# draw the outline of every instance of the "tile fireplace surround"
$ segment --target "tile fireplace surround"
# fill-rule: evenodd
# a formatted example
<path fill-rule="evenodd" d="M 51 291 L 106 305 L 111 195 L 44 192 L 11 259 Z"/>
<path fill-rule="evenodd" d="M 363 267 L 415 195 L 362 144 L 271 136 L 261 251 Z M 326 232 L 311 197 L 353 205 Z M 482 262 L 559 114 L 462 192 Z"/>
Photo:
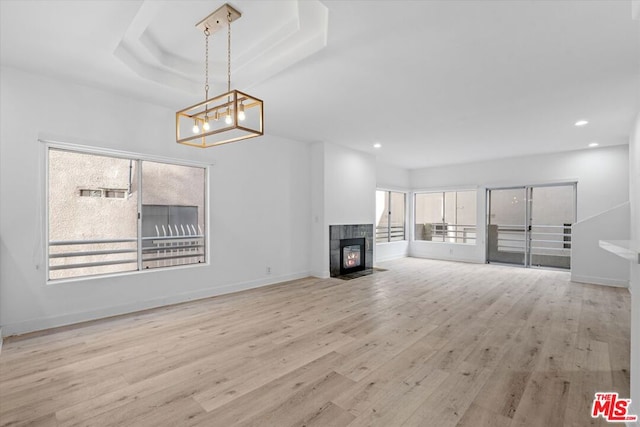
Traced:
<path fill-rule="evenodd" d="M 355 224 L 353 225 L 329 225 L 330 252 L 330 277 L 340 277 L 340 240 L 365 237 L 365 269 L 373 269 L 373 224 Z"/>

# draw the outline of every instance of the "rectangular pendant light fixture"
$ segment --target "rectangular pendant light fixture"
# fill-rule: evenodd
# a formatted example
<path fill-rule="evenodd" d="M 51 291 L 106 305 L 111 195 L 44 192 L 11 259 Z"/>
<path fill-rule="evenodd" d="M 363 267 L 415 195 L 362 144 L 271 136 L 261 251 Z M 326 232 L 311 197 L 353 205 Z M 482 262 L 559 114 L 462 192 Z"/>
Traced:
<path fill-rule="evenodd" d="M 206 41 L 205 54 L 206 72 L 205 79 L 205 97 L 204 101 L 181 110 L 176 113 L 176 141 L 181 144 L 203 148 L 234 142 L 263 135 L 263 124 L 264 120 L 262 100 L 237 90 L 231 90 L 231 73 L 230 69 L 231 47 L 231 22 L 241 17 L 240 12 L 226 4 L 195 25 L 204 32 Z M 227 59 L 228 71 L 227 92 L 211 98 L 208 97 L 208 36 L 226 27 L 227 28 L 228 42 Z"/>

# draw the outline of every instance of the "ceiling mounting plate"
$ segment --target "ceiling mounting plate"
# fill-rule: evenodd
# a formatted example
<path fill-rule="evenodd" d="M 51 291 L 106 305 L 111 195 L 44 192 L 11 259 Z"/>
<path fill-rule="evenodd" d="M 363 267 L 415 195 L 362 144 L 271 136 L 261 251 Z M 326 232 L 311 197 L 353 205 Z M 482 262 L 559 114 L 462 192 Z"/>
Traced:
<path fill-rule="evenodd" d="M 228 16 L 231 16 L 231 23 L 241 17 L 241 13 L 225 2 L 225 4 L 196 24 L 197 28 L 204 32 L 208 27 L 210 34 L 212 34 L 222 29 L 227 27 L 228 21 Z"/>

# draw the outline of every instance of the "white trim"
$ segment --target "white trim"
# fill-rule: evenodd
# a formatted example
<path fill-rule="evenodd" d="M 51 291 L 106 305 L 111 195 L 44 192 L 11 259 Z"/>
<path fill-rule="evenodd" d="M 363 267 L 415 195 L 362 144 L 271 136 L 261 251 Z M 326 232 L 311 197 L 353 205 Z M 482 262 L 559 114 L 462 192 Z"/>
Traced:
<path fill-rule="evenodd" d="M 9 336 L 22 334 L 106 318 L 120 315 L 129 314 L 149 309 L 164 307 L 189 301 L 193 301 L 270 285 L 309 277 L 310 273 L 305 271 L 274 277 L 260 279 L 201 290 L 173 295 L 168 297 L 164 296 L 144 301 L 140 301 L 122 305 L 49 317 L 27 320 L 3 325 L 4 335 Z"/>
<path fill-rule="evenodd" d="M 461 186 L 454 186 L 452 187 L 446 186 L 430 187 L 418 189 L 412 189 L 411 192 L 414 196 L 416 194 L 431 193 L 457 192 L 470 191 L 476 191 L 482 187 L 479 185 L 472 185 L 474 186 L 466 185 Z"/>
<path fill-rule="evenodd" d="M 624 288 L 629 288 L 629 281 L 627 280 L 616 279 L 599 277 L 589 276 L 580 276 L 571 274 L 571 281 L 581 283 L 599 285 Z"/>
<path fill-rule="evenodd" d="M 62 150 L 74 151 L 84 153 L 108 156 L 120 158 L 125 158 L 128 160 L 141 160 L 152 161 L 162 163 L 167 163 L 184 166 L 205 167 L 215 166 L 215 162 L 203 162 L 191 160 L 186 160 L 162 156 L 138 153 L 86 145 L 42 138 L 39 138 L 38 141 L 44 144 L 48 148 L 54 148 Z"/>
<path fill-rule="evenodd" d="M 136 243 L 137 253 L 136 252 L 137 260 L 137 271 L 140 271 L 144 269 L 143 264 L 142 239 L 142 219 L 143 193 L 142 195 L 143 185 L 142 164 L 140 160 L 135 160 L 136 176 L 136 181 L 138 185 L 137 204 L 136 211 L 137 209 L 136 227 L 137 239 Z M 133 184 L 131 181 L 132 178 L 130 170 L 130 176 L 129 189 L 131 190 Z M 131 169 L 134 161 L 130 159 L 129 163 Z M 205 240 L 205 254 L 208 252 Z M 206 168 L 205 170 L 205 180 L 206 178 Z M 208 196 L 204 198 L 207 200 Z"/>
<path fill-rule="evenodd" d="M 523 184 L 513 184 L 511 183 L 502 185 L 498 183 L 489 184 L 485 184 L 484 187 L 488 190 L 513 189 L 517 189 L 527 187 L 548 187 L 569 185 L 573 184 L 578 185 L 578 178 L 568 178 L 564 179 L 545 181 L 540 181 L 531 183 Z"/>
<path fill-rule="evenodd" d="M 43 270 L 44 272 L 44 283 L 49 286 L 50 282 L 50 251 L 49 238 L 50 234 L 49 223 L 49 219 L 50 191 L 49 192 L 50 184 L 50 145 L 45 142 L 43 150 L 43 158 L 45 175 L 39 180 L 44 182 L 43 197 L 44 203 L 40 209 L 43 214 L 43 216 L 39 219 L 44 222 L 44 234 L 40 243 L 44 248 Z"/>
<path fill-rule="evenodd" d="M 404 189 L 403 189 L 399 187 L 392 187 L 382 186 L 378 187 L 377 185 L 376 190 L 377 191 L 390 191 L 395 192 L 408 194 L 412 190 Z"/>

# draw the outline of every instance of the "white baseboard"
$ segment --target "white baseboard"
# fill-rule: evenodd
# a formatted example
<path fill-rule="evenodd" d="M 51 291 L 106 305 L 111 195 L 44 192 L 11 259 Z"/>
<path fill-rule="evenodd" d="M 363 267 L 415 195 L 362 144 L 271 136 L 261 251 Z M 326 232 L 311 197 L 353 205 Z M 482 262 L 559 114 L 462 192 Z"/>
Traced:
<path fill-rule="evenodd" d="M 324 271 L 311 271 L 309 274 L 310 276 L 318 278 L 325 279 L 330 278 L 330 271 L 326 270 Z"/>
<path fill-rule="evenodd" d="M 571 274 L 571 281 L 575 282 L 607 286 L 626 288 L 629 288 L 629 280 L 606 278 L 590 276 L 583 276 Z"/>
<path fill-rule="evenodd" d="M 6 324 L 2 326 L 2 333 L 7 337 L 64 326 L 121 315 L 180 303 L 222 295 L 293 280 L 305 278 L 310 276 L 311 272 L 301 272 L 284 275 L 269 277 L 245 282 L 237 283 L 185 293 L 181 293 L 165 297 L 151 299 L 146 301 L 138 301 L 134 303 L 99 309 L 28 320 Z"/>

